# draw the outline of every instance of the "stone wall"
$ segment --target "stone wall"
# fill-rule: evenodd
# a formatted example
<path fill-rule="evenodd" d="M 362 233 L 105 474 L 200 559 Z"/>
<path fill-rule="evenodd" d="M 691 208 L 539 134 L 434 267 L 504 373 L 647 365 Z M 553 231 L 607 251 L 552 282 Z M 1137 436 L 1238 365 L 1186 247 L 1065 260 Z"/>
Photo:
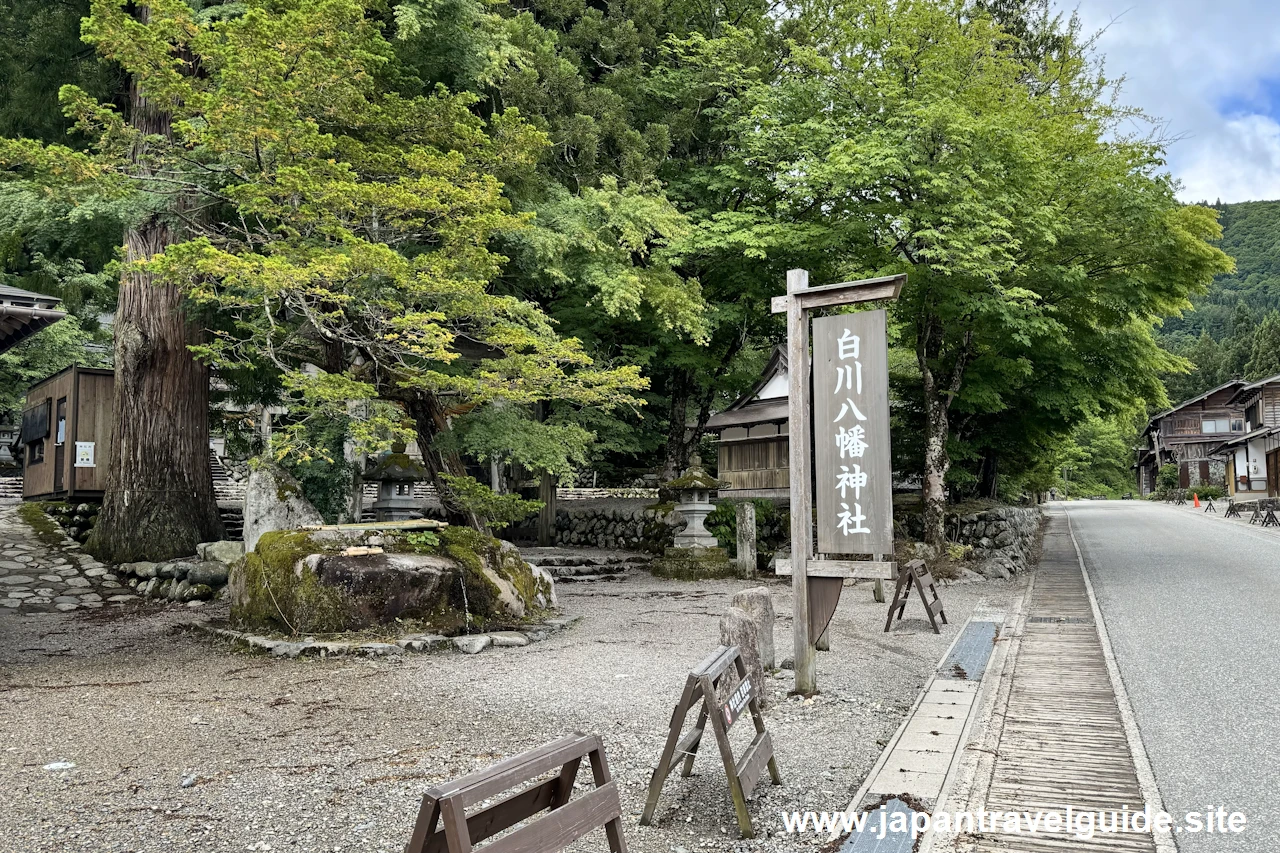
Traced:
<path fill-rule="evenodd" d="M 973 558 L 977 564 L 976 571 L 988 577 L 1007 578 L 1026 569 L 1037 550 L 1042 513 L 1038 507 L 1022 507 L 1009 506 L 994 508 L 958 517 L 948 516 L 946 522 L 947 533 L 959 543 L 974 548 Z"/>
<path fill-rule="evenodd" d="M 142 597 L 180 602 L 207 601 L 219 595 L 228 583 L 230 565 L 243 557 L 243 545 L 239 542 L 224 541 L 197 545 L 198 554 L 187 558 L 157 563 L 147 561 L 121 564 L 115 569 L 125 582 Z"/>
<path fill-rule="evenodd" d="M 649 500 L 584 501 L 582 506 L 563 507 L 557 508 L 556 521 L 557 544 L 566 547 L 588 547 L 660 553 L 672 545 L 675 532 L 683 526 L 683 521 L 673 512 L 664 508 L 654 508 Z"/>

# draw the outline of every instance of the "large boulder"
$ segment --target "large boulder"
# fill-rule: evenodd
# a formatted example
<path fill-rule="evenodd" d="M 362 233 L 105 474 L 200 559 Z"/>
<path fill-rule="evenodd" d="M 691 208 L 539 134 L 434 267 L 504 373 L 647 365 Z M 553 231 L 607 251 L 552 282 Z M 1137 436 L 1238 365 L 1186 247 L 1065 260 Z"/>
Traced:
<path fill-rule="evenodd" d="M 253 551 L 263 534 L 270 531 L 291 530 L 325 523 L 322 516 L 306 499 L 297 480 L 280 467 L 268 462 L 253 469 L 247 483 L 243 511 L 244 523 L 243 532 L 245 552 Z"/>
<path fill-rule="evenodd" d="M 720 619 L 720 642 L 727 646 L 736 646 L 743 661 L 750 681 L 762 708 L 768 704 L 763 668 L 759 652 L 759 640 L 756 624 L 750 614 L 738 607 L 731 607 L 727 615 Z"/>
<path fill-rule="evenodd" d="M 245 542 L 225 540 L 197 544 L 197 554 L 202 561 L 210 561 L 223 563 L 228 565 L 235 562 L 243 556 L 245 551 Z"/>
<path fill-rule="evenodd" d="M 323 634 L 357 630 L 394 622 L 416 623 L 423 631 L 445 634 L 506 629 L 539 616 L 555 604 L 554 585 L 548 576 L 536 574 L 514 547 L 468 528 L 451 526 L 429 536 L 373 530 L 337 529 L 266 532 L 243 561 L 233 564 L 229 583 L 232 621 L 248 629 L 296 634 Z"/>
<path fill-rule="evenodd" d="M 759 586 L 736 593 L 732 600 L 732 606 L 740 609 L 747 613 L 756 624 L 759 656 L 762 667 L 770 671 L 776 669 L 776 657 L 774 637 L 775 613 L 771 596 L 767 587 Z"/>

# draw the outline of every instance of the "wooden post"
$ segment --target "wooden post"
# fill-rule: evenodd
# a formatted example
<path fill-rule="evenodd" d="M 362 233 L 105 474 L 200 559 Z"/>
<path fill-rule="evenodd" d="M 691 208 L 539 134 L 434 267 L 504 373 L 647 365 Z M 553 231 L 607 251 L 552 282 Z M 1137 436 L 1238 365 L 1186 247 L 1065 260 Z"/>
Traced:
<path fill-rule="evenodd" d="M 556 505 L 556 480 L 550 472 L 544 471 L 541 476 L 539 499 L 543 504 L 542 508 L 539 514 L 538 533 L 538 544 L 542 547 L 555 546 Z"/>
<path fill-rule="evenodd" d="M 736 505 L 737 541 L 737 558 L 736 563 L 739 576 L 746 579 L 752 578 L 756 572 L 757 562 L 756 520 L 755 504 L 750 501 L 745 501 Z"/>
<path fill-rule="evenodd" d="M 811 439 L 809 325 L 804 305 L 796 295 L 808 288 L 808 271 L 796 268 L 787 272 L 787 312 L 789 392 L 788 429 L 791 488 L 791 537 L 792 549 L 794 690 L 803 696 L 817 691 L 814 645 L 809 632 L 810 609 L 808 565 L 811 556 L 812 506 Z"/>

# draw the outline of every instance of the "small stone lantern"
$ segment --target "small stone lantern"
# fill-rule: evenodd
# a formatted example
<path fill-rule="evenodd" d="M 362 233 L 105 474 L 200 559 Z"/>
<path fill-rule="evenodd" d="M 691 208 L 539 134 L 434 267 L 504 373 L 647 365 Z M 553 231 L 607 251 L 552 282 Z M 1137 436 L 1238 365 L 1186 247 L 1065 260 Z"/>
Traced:
<path fill-rule="evenodd" d="M 700 458 L 695 456 L 690 459 L 690 466 L 680 477 L 668 482 L 665 486 L 677 493 L 678 501 L 674 509 L 687 523 L 686 527 L 674 536 L 675 548 L 715 548 L 719 545 L 716 537 L 705 529 L 705 518 L 716 508 L 710 501 L 711 492 L 728 484 L 713 477 L 702 468 Z"/>
<path fill-rule="evenodd" d="M 424 466 L 407 455 L 404 444 L 396 444 L 390 453 L 384 454 L 367 474 L 365 478 L 378 481 L 379 485 L 378 499 L 372 504 L 377 522 L 410 520 L 420 513 L 420 507 L 413 494 L 414 484 L 426 479 L 429 475 Z"/>

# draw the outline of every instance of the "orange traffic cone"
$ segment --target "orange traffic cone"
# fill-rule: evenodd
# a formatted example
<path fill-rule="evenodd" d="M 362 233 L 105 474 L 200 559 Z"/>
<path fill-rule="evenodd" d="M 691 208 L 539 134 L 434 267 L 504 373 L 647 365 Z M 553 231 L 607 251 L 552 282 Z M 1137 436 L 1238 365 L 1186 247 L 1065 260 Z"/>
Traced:
<path fill-rule="evenodd" d="M 1193 505 L 1196 509 L 1200 507 L 1200 503 L 1198 498 L 1198 494 L 1193 493 Z"/>

